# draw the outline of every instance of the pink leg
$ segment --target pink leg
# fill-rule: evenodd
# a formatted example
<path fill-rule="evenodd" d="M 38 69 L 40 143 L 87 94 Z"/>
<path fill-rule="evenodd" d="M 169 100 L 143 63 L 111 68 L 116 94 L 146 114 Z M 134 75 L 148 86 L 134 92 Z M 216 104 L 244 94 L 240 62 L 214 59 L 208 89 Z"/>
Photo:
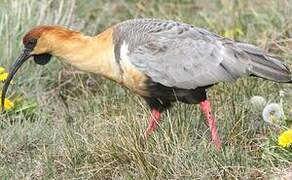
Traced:
<path fill-rule="evenodd" d="M 205 101 L 200 102 L 200 106 L 201 110 L 204 114 L 206 118 L 211 131 L 212 140 L 215 145 L 217 150 L 219 151 L 221 148 L 221 141 L 219 136 L 218 133 L 216 125 L 216 121 L 212 114 L 211 110 L 211 106 L 209 101 L 207 100 L 203 100 Z"/>
<path fill-rule="evenodd" d="M 144 139 L 147 139 L 150 133 L 152 133 L 156 128 L 161 117 L 161 113 L 156 109 L 154 107 L 151 112 L 151 116 L 150 117 L 148 126 L 144 133 Z"/>

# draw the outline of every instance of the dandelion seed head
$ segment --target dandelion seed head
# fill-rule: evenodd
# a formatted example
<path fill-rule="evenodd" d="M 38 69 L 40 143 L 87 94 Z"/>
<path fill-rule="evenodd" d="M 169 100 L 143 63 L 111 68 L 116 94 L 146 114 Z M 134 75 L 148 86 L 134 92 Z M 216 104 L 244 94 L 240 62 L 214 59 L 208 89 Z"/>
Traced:
<path fill-rule="evenodd" d="M 257 109 L 255 110 L 263 109 L 264 105 L 265 107 L 266 102 L 265 98 L 261 96 L 253 96 L 250 100 L 251 105 L 255 108 Z"/>
<path fill-rule="evenodd" d="M 284 90 L 280 90 L 279 92 L 279 96 L 282 97 L 284 97 L 286 93 L 285 92 Z"/>
<path fill-rule="evenodd" d="M 266 108 L 263 109 L 262 116 L 264 121 L 270 123 L 275 123 L 280 119 L 284 117 L 284 113 L 283 109 L 280 104 L 275 103 L 271 103 L 264 107 Z"/>

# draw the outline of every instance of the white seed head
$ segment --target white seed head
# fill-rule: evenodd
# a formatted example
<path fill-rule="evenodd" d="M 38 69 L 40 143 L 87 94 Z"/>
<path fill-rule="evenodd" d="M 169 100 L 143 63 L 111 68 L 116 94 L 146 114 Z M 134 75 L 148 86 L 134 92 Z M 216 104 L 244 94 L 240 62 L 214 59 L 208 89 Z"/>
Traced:
<path fill-rule="evenodd" d="M 283 109 L 281 105 L 276 103 L 272 103 L 265 106 L 265 107 L 262 113 L 263 120 L 266 122 L 271 123 L 275 123 L 282 118 L 284 118 L 284 113 Z"/>
<path fill-rule="evenodd" d="M 254 96 L 249 100 L 251 104 L 253 107 L 254 108 L 256 108 L 256 110 L 263 109 L 263 108 L 266 104 L 266 101 L 264 97 L 260 96 Z"/>
<path fill-rule="evenodd" d="M 284 97 L 285 95 L 285 91 L 284 90 L 280 90 L 279 92 L 279 96 Z"/>

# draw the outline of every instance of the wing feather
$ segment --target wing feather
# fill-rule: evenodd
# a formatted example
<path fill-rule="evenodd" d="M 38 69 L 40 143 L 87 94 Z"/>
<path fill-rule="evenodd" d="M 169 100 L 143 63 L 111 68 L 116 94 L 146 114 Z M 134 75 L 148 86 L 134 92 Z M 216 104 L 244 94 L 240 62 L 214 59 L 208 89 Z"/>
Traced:
<path fill-rule="evenodd" d="M 247 74 L 247 65 L 237 59 L 232 51 L 227 49 L 220 41 L 214 41 L 212 42 L 201 39 L 184 38 L 180 37 L 174 38 L 162 38 L 156 37 L 150 42 L 152 43 L 139 46 L 139 51 L 132 51 L 129 55 L 131 62 L 139 68 L 153 80 L 169 87 L 174 87 L 190 89 L 196 89 L 194 88 L 210 85 L 222 81 L 231 81 L 235 80 L 239 77 Z"/>
<path fill-rule="evenodd" d="M 233 41 L 225 39 L 217 35 L 206 30 L 182 23 L 171 21 L 144 19 L 133 20 L 123 23 L 118 27 L 119 37 L 124 37 L 124 39 L 120 39 L 116 42 L 128 41 L 129 45 L 129 51 L 128 55 L 130 62 L 152 79 L 154 81 L 163 84 L 164 86 L 188 89 L 193 89 L 214 84 L 221 81 L 233 81 L 242 76 L 248 75 L 250 67 L 249 59 L 241 49 L 237 47 Z"/>

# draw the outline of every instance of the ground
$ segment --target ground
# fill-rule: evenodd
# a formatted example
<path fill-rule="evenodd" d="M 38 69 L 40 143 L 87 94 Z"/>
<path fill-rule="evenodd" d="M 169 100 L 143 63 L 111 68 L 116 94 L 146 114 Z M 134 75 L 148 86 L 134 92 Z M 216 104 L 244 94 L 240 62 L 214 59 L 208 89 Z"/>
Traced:
<path fill-rule="evenodd" d="M 198 106 L 177 103 L 172 109 L 163 115 L 162 122 L 157 131 L 147 142 L 141 141 L 141 136 L 146 126 L 150 112 L 143 100 L 110 81 L 92 74 L 83 73 L 54 59 L 47 66 L 40 66 L 30 62 L 26 63 L 17 74 L 10 88 L 9 97 L 14 103 L 15 107 L 6 114 L 0 114 L 0 178 L 9 179 L 121 179 L 235 179 L 279 177 L 291 174 L 292 152 L 277 145 L 277 136 L 289 126 L 288 120 L 292 120 L 292 94 L 291 85 L 281 84 L 253 78 L 239 80 L 235 84 L 221 83 L 212 88 L 208 92 L 218 122 L 219 132 L 223 140 L 223 150 L 217 153 L 210 141 L 210 133 Z M 231 0 L 179 0 L 171 1 L 163 0 L 151 1 L 121 0 L 115 1 L 101 0 L 77 1 L 0 0 L 0 65 L 8 69 L 19 54 L 22 48 L 21 37 L 36 24 L 58 24 L 93 35 L 116 23 L 130 18 L 151 17 L 181 21 L 201 27 L 236 40 L 252 43 L 280 56 L 292 69 L 292 0 L 286 0 L 249 0 L 245 1 Z M 280 103 L 285 113 L 284 120 L 273 124 L 264 122 L 262 116 L 262 107 L 254 108 L 250 102 L 250 98 L 257 95 L 264 97 L 268 103 Z"/>

